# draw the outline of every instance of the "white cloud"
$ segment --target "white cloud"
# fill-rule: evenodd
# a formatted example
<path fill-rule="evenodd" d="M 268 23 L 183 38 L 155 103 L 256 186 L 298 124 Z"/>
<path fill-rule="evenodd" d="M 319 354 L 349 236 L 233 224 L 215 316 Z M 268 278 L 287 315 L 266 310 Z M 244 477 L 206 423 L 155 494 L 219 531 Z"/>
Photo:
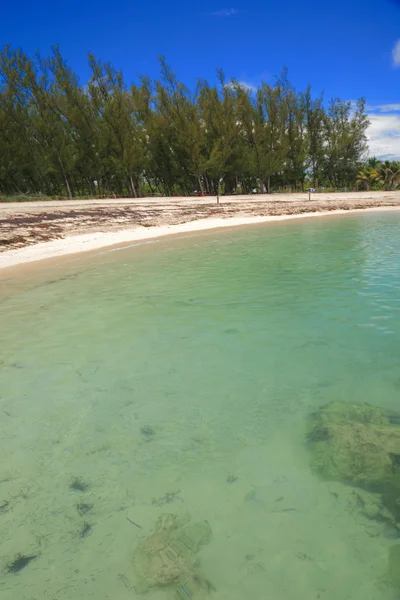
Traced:
<path fill-rule="evenodd" d="M 253 92 L 257 90 L 257 86 L 249 82 L 242 80 L 239 81 L 235 80 L 235 82 L 228 82 L 225 86 L 234 89 L 235 85 L 235 83 L 237 84 L 246 90 L 246 91 Z"/>
<path fill-rule="evenodd" d="M 390 112 L 395 112 L 400 111 L 400 104 L 383 104 L 385 105 L 368 106 L 366 107 L 368 111 L 385 113 Z"/>
<path fill-rule="evenodd" d="M 240 11 L 234 8 L 228 8 L 226 9 L 222 9 L 214 12 L 208 13 L 213 16 L 223 17 L 227 17 L 235 15 L 242 11 Z"/>
<path fill-rule="evenodd" d="M 367 135 L 369 144 L 370 155 L 381 159 L 400 160 L 400 114 L 382 114 L 369 112 L 368 115 L 370 121 L 370 125 L 367 131 Z"/>
<path fill-rule="evenodd" d="M 392 53 L 393 63 L 395 67 L 400 67 L 400 38 L 395 44 L 393 48 Z"/>

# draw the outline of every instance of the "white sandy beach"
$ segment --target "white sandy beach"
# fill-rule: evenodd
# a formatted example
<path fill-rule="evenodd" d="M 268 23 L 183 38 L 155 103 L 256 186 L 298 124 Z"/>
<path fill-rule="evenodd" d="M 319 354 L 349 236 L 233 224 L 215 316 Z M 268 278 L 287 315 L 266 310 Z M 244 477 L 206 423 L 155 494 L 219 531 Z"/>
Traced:
<path fill-rule="evenodd" d="M 13 249 L 0 254 L 0 269 L 11 267 L 18 265 L 79 253 L 99 250 L 105 248 L 148 240 L 166 236 L 196 232 L 220 228 L 253 225 L 290 219 L 333 216 L 363 212 L 389 211 L 400 210 L 396 207 L 374 207 L 365 209 L 345 210 L 337 210 L 285 215 L 225 218 L 211 218 L 172 225 L 164 225 L 152 227 L 141 227 L 117 231 L 101 231 L 78 235 L 72 235 L 62 239 L 58 239 L 40 243 L 22 248 Z"/>

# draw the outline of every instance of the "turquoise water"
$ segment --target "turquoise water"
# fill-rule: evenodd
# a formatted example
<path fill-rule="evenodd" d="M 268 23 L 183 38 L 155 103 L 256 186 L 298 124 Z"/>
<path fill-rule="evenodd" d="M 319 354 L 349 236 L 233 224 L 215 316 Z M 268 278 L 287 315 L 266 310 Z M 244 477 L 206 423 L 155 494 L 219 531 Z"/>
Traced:
<path fill-rule="evenodd" d="M 0 599 L 166 599 L 175 597 L 173 587 L 153 587 L 141 595 L 134 566 L 135 551 L 163 513 L 174 513 L 193 522 L 208 520 L 213 539 L 198 552 L 199 567 L 214 589 L 191 600 L 218 599 L 390 600 L 397 597 L 387 581 L 388 552 L 396 540 L 384 524 L 368 519 L 355 509 L 353 490 L 337 482 L 322 482 L 311 470 L 304 432 L 308 415 L 331 400 L 368 403 L 398 410 L 400 379 L 400 213 L 384 213 L 352 217 L 306 220 L 190 236 L 73 259 L 61 267 L 44 267 L 28 276 L 4 279 L 1 285 L 0 416 Z M 17 573 L 6 572 L 17 554 L 36 557 Z M 70 487 L 78 481 L 83 491 Z"/>

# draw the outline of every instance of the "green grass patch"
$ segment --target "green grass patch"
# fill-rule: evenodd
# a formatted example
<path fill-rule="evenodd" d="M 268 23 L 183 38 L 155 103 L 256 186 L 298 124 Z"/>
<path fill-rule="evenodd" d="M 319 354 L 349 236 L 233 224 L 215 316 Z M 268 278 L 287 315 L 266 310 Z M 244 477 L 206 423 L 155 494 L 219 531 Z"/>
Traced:
<path fill-rule="evenodd" d="M 41 194 L 36 195 L 14 194 L 9 195 L 0 195 L 0 202 L 29 202 L 44 201 L 48 201 L 60 199 L 60 197 L 53 196 L 39 195 Z"/>

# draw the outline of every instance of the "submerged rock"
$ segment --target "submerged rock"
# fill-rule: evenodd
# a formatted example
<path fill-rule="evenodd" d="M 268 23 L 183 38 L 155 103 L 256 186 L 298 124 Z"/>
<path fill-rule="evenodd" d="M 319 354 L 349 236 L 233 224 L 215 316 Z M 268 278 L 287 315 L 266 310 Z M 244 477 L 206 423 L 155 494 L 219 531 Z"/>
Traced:
<path fill-rule="evenodd" d="M 381 494 L 383 504 L 393 515 L 396 521 L 400 521 L 400 415 L 392 413 L 366 404 L 362 405 L 334 402 L 321 408 L 319 412 L 313 415 L 307 436 L 310 443 L 313 468 L 326 479 L 336 480 L 374 492 Z"/>
<path fill-rule="evenodd" d="M 312 467 L 326 479 L 340 481 L 355 487 L 349 505 L 354 513 L 374 522 L 376 527 L 380 526 L 382 533 L 389 537 L 399 538 L 400 520 L 400 415 L 372 406 L 332 402 L 313 415 L 308 432 L 308 438 L 312 455 Z M 400 592 L 400 543 L 390 548 L 388 574 L 391 585 Z M 374 535 L 373 529 L 369 534 Z"/>
<path fill-rule="evenodd" d="M 210 542 L 212 534 L 210 526 L 207 521 L 193 523 L 180 519 L 174 513 L 160 516 L 156 524 L 155 531 L 139 543 L 134 554 L 133 561 L 135 571 L 139 584 L 137 590 L 143 592 L 155 587 L 170 587 L 175 598 L 184 599 L 202 600 L 208 598 L 212 586 L 201 571 L 198 565 L 196 556 L 201 546 Z"/>
<path fill-rule="evenodd" d="M 360 488 L 347 485 L 340 482 L 333 482 L 329 484 L 329 490 L 335 501 L 335 504 L 343 510 L 350 513 L 357 524 L 364 528 L 367 534 L 371 537 L 385 537 L 391 539 L 396 539 L 400 537 L 400 523 L 396 523 L 396 519 L 383 504 L 381 495 L 376 493 L 370 492 Z"/>

